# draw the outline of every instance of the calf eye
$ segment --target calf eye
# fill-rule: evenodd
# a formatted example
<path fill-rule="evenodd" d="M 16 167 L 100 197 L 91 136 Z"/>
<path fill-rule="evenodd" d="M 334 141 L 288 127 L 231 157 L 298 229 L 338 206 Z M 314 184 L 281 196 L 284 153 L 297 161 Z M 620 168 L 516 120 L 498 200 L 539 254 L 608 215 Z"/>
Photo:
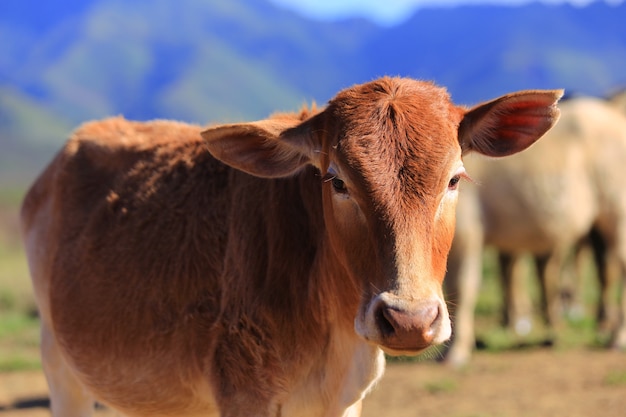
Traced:
<path fill-rule="evenodd" d="M 336 170 L 331 166 L 330 166 L 327 173 L 324 178 L 324 182 L 330 182 L 335 192 L 345 194 L 349 193 L 347 187 L 344 181 L 339 178 Z"/>
<path fill-rule="evenodd" d="M 470 180 L 471 182 L 471 180 L 468 176 L 464 168 L 464 167 L 461 166 L 456 172 L 454 176 L 449 180 L 448 186 L 448 190 L 455 190 L 458 188 L 460 180 L 464 178 Z"/>
<path fill-rule="evenodd" d="M 333 187 L 336 192 L 341 193 L 347 193 L 347 188 L 343 180 L 340 179 L 336 177 L 333 177 L 331 181 Z"/>
<path fill-rule="evenodd" d="M 460 181 L 461 177 L 460 175 L 456 175 L 450 179 L 448 186 L 449 189 L 453 190 L 458 188 L 458 185 Z"/>

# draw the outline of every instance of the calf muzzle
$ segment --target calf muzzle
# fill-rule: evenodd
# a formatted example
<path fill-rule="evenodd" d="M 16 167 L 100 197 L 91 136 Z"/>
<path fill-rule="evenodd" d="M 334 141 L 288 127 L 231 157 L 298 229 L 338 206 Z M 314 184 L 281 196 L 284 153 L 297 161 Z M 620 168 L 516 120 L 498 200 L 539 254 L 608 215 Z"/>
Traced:
<path fill-rule="evenodd" d="M 451 336 L 451 325 L 449 315 L 445 304 L 442 298 L 436 295 L 418 300 L 401 297 L 388 292 L 384 292 L 374 297 L 363 311 L 357 318 L 355 325 L 356 332 L 365 339 L 380 346 L 387 353 L 393 355 L 414 355 L 433 345 L 445 342 Z"/>

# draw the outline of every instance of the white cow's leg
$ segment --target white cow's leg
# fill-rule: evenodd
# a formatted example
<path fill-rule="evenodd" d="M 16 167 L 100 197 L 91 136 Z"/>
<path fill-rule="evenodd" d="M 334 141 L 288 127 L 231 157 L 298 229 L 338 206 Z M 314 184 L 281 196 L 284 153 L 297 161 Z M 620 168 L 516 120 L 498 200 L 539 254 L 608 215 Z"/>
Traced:
<path fill-rule="evenodd" d="M 588 258 L 588 249 L 592 249 L 591 240 L 583 239 L 576 243 L 573 254 L 565 259 L 562 273 L 561 282 L 560 297 L 564 315 L 571 319 L 579 320 L 583 318 L 585 314 L 585 308 L 583 298 L 585 281 L 583 277 L 586 269 Z"/>
<path fill-rule="evenodd" d="M 613 348 L 626 349 L 626 224 L 620 224 L 618 237 L 617 249 L 620 269 L 616 267 L 612 274 L 615 277 L 621 274 L 621 284 L 622 284 L 620 305 L 616 328 L 611 341 L 611 345 Z M 612 280 L 617 283 L 619 285 L 619 279 Z"/>
<path fill-rule="evenodd" d="M 42 356 L 42 362 L 49 388 L 50 394 L 52 417 L 88 417 L 93 415 L 94 407 L 94 400 L 76 378 L 61 355 L 57 342 L 48 325 L 42 324 L 41 338 Z"/>
<path fill-rule="evenodd" d="M 616 254 L 614 250 L 608 250 L 603 254 L 603 258 L 597 259 L 599 284 L 600 288 L 600 298 L 596 316 L 599 330 L 601 334 L 607 334 L 613 331 L 619 326 L 620 320 L 620 311 L 619 304 L 616 298 L 617 286 L 619 286 L 621 278 L 623 274 L 623 263 L 619 254 Z"/>
<path fill-rule="evenodd" d="M 594 259 L 596 264 L 600 294 L 596 314 L 597 325 L 600 333 L 603 336 L 607 335 L 614 331 L 618 325 L 619 317 L 618 307 L 615 298 L 615 285 L 619 283 L 622 272 L 622 263 L 617 245 L 614 238 L 610 234 L 604 235 L 596 230 L 592 230 L 589 236 L 589 242 L 593 251 Z"/>
<path fill-rule="evenodd" d="M 626 350 L 626 275 L 624 275 L 622 282 L 621 301 L 619 319 L 619 323 L 611 342 L 612 347 L 617 349 Z"/>
<path fill-rule="evenodd" d="M 511 329 L 517 334 L 521 336 L 527 335 L 530 331 L 532 327 L 532 305 L 526 278 L 526 272 L 524 260 L 520 255 L 513 254 L 509 254 L 501 252 L 499 255 L 500 266 L 501 272 L 500 276 L 504 295 L 504 300 L 502 324 Z"/>
<path fill-rule="evenodd" d="M 475 343 L 474 312 L 481 283 L 482 259 L 482 235 L 478 235 L 478 238 L 467 243 L 459 241 L 455 242 L 449 261 L 446 282 L 447 296 L 449 300 L 450 313 L 453 320 L 453 337 L 451 346 L 446 354 L 445 362 L 455 367 L 459 367 L 469 362 Z"/>
<path fill-rule="evenodd" d="M 563 265 L 563 252 L 559 249 L 555 249 L 552 253 L 542 256 L 535 256 L 537 265 L 541 288 L 541 311 L 543 319 L 546 325 L 552 329 L 561 323 L 561 311 L 562 313 L 560 294 L 560 285 L 561 273 Z"/>

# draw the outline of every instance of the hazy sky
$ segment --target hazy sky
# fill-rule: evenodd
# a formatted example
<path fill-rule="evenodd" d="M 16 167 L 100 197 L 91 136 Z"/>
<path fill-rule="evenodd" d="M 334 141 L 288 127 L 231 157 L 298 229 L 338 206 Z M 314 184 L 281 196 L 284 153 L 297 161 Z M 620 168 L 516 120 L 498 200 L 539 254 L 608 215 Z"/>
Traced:
<path fill-rule="evenodd" d="M 453 6 L 463 4 L 490 4 L 509 5 L 513 6 L 532 2 L 534 0 L 270 0 L 274 3 L 299 12 L 308 16 L 319 19 L 330 20 L 354 16 L 362 16 L 384 25 L 390 25 L 401 22 L 407 18 L 418 8 L 424 6 Z M 595 1 L 603 1 L 601 0 L 538 0 L 544 3 L 560 4 L 567 3 L 583 6 Z M 608 3 L 615 4 L 620 4 L 624 0 L 604 0 Z"/>

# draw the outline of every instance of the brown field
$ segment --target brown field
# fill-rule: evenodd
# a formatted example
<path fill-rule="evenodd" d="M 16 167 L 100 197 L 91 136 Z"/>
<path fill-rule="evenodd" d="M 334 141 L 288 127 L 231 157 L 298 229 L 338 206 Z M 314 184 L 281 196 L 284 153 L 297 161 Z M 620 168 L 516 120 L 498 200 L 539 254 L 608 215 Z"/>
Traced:
<path fill-rule="evenodd" d="M 390 364 L 382 381 L 365 401 L 363 417 L 393 416 L 398 417 L 560 417 L 623 417 L 626 413 L 626 354 L 622 352 L 578 349 L 568 350 L 538 348 L 527 350 L 494 353 L 479 352 L 470 366 L 462 370 L 451 370 L 438 363 L 432 362 Z M 41 371 L 25 371 L 0 374 L 0 417 L 37 417 L 49 415 L 45 381 Z M 116 415 L 109 410 L 101 409 L 96 413 L 100 417 Z"/>

